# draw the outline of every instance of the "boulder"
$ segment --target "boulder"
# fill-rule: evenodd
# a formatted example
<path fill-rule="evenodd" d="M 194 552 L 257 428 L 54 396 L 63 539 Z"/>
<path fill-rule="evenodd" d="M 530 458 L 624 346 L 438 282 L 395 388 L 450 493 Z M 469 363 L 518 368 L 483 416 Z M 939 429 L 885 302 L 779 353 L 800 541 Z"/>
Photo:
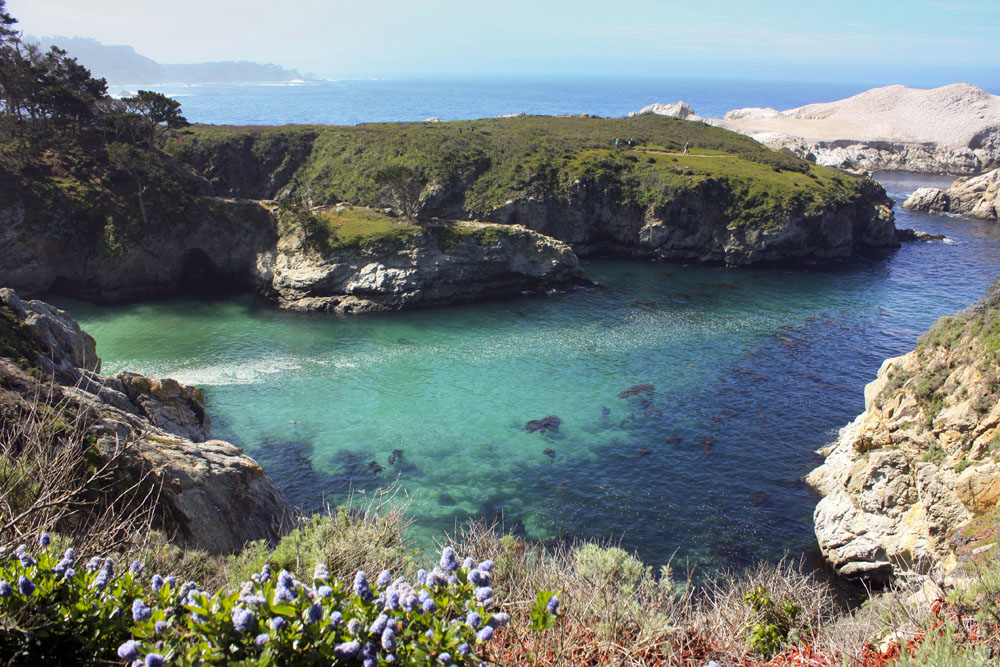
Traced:
<path fill-rule="evenodd" d="M 967 178 L 959 178 L 945 191 L 933 188 L 919 188 L 902 204 L 905 208 L 924 211 L 959 214 L 990 221 L 996 221 L 1000 215 L 1000 169 L 995 169 L 979 176 Z"/>
<path fill-rule="evenodd" d="M 667 116 L 681 119 L 698 120 L 702 118 L 696 114 L 691 106 L 681 100 L 673 104 L 656 103 L 650 104 L 638 111 L 628 113 L 629 117 L 645 114 L 654 114 Z"/>

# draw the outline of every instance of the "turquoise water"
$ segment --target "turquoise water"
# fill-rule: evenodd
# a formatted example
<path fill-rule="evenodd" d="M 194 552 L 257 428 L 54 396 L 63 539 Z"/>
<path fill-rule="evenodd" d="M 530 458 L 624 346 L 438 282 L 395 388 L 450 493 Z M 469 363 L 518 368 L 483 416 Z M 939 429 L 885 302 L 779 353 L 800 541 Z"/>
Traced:
<path fill-rule="evenodd" d="M 951 242 L 908 244 L 896 252 L 869 255 L 831 268 L 738 270 L 612 260 L 590 261 L 585 269 L 601 287 L 562 295 L 399 313 L 349 317 L 281 312 L 248 296 L 210 301 L 174 300 L 106 307 L 57 299 L 96 339 L 108 374 L 124 369 L 171 377 L 205 388 L 215 436 L 236 442 L 259 460 L 292 502 L 309 509 L 343 501 L 352 489 L 369 491 L 397 480 L 413 500 L 414 536 L 425 544 L 474 516 L 502 522 L 506 530 L 540 540 L 579 538 L 620 541 L 653 565 L 674 557 L 712 566 L 734 565 L 812 550 L 811 514 L 817 498 L 799 479 L 821 461 L 815 453 L 864 407 L 862 391 L 885 358 L 905 352 L 936 318 L 972 303 L 1000 274 L 1000 233 L 993 224 L 897 211 L 898 225 L 946 233 Z M 897 199 L 928 179 L 885 176 L 888 191 Z M 527 432 L 525 422 L 553 415 L 562 419 L 557 432 Z M 621 399 L 621 393 L 643 383 L 654 390 Z"/>

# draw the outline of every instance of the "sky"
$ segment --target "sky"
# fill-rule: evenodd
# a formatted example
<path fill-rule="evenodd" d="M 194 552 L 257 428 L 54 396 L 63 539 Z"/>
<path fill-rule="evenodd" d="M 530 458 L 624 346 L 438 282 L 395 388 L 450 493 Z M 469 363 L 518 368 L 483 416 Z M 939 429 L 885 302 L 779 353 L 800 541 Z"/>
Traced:
<path fill-rule="evenodd" d="M 239 60 L 273 63 L 326 77 L 411 76 L 601 76 L 745 78 L 927 84 L 968 81 L 982 85 L 1000 83 L 1000 0 L 777 0 L 572 0 L 423 0 L 419 2 L 392 0 L 168 0 L 7 0 L 7 8 L 27 35 L 91 37 L 107 44 L 130 44 L 139 53 L 164 63 Z"/>

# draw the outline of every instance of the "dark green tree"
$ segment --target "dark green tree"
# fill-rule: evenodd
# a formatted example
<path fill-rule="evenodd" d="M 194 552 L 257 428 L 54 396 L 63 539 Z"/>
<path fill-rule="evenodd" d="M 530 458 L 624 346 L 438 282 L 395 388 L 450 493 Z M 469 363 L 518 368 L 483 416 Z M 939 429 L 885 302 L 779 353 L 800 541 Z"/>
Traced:
<path fill-rule="evenodd" d="M 415 170 L 407 166 L 398 164 L 384 167 L 378 170 L 374 177 L 375 182 L 382 187 L 379 197 L 398 213 L 409 220 L 414 220 L 419 210 L 419 199 L 424 186 Z"/>

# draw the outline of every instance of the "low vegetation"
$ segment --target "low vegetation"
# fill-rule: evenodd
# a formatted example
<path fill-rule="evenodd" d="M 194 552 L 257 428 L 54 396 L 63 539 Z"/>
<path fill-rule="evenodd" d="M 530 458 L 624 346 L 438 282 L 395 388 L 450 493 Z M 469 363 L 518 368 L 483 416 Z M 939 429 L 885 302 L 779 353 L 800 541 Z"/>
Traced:
<path fill-rule="evenodd" d="M 365 206 L 390 205 L 405 217 L 426 216 L 488 218 L 492 210 L 513 198 L 536 196 L 563 201 L 581 186 L 601 189 L 622 206 L 661 208 L 684 193 L 710 187 L 731 224 L 767 228 L 789 215 L 809 213 L 832 203 L 847 201 L 858 195 L 861 179 L 812 164 L 789 153 L 773 151 L 744 136 L 702 124 L 649 114 L 629 118 L 561 117 L 532 116 L 448 122 L 367 124 L 351 127 L 286 126 L 281 128 L 196 126 L 172 135 L 165 146 L 168 152 L 206 174 L 215 175 L 217 187 L 230 194 L 252 197 L 294 196 L 314 204 L 345 202 Z M 297 150 L 297 165 L 282 161 L 264 192 L 259 182 L 230 167 L 235 154 L 267 170 L 279 162 L 270 152 L 287 150 L 287 145 L 311 143 L 311 151 Z M 414 201 L 428 185 L 439 193 L 434 202 Z M 614 149 L 615 139 L 633 139 L 631 148 Z M 218 156 L 228 156 L 224 165 Z"/>

